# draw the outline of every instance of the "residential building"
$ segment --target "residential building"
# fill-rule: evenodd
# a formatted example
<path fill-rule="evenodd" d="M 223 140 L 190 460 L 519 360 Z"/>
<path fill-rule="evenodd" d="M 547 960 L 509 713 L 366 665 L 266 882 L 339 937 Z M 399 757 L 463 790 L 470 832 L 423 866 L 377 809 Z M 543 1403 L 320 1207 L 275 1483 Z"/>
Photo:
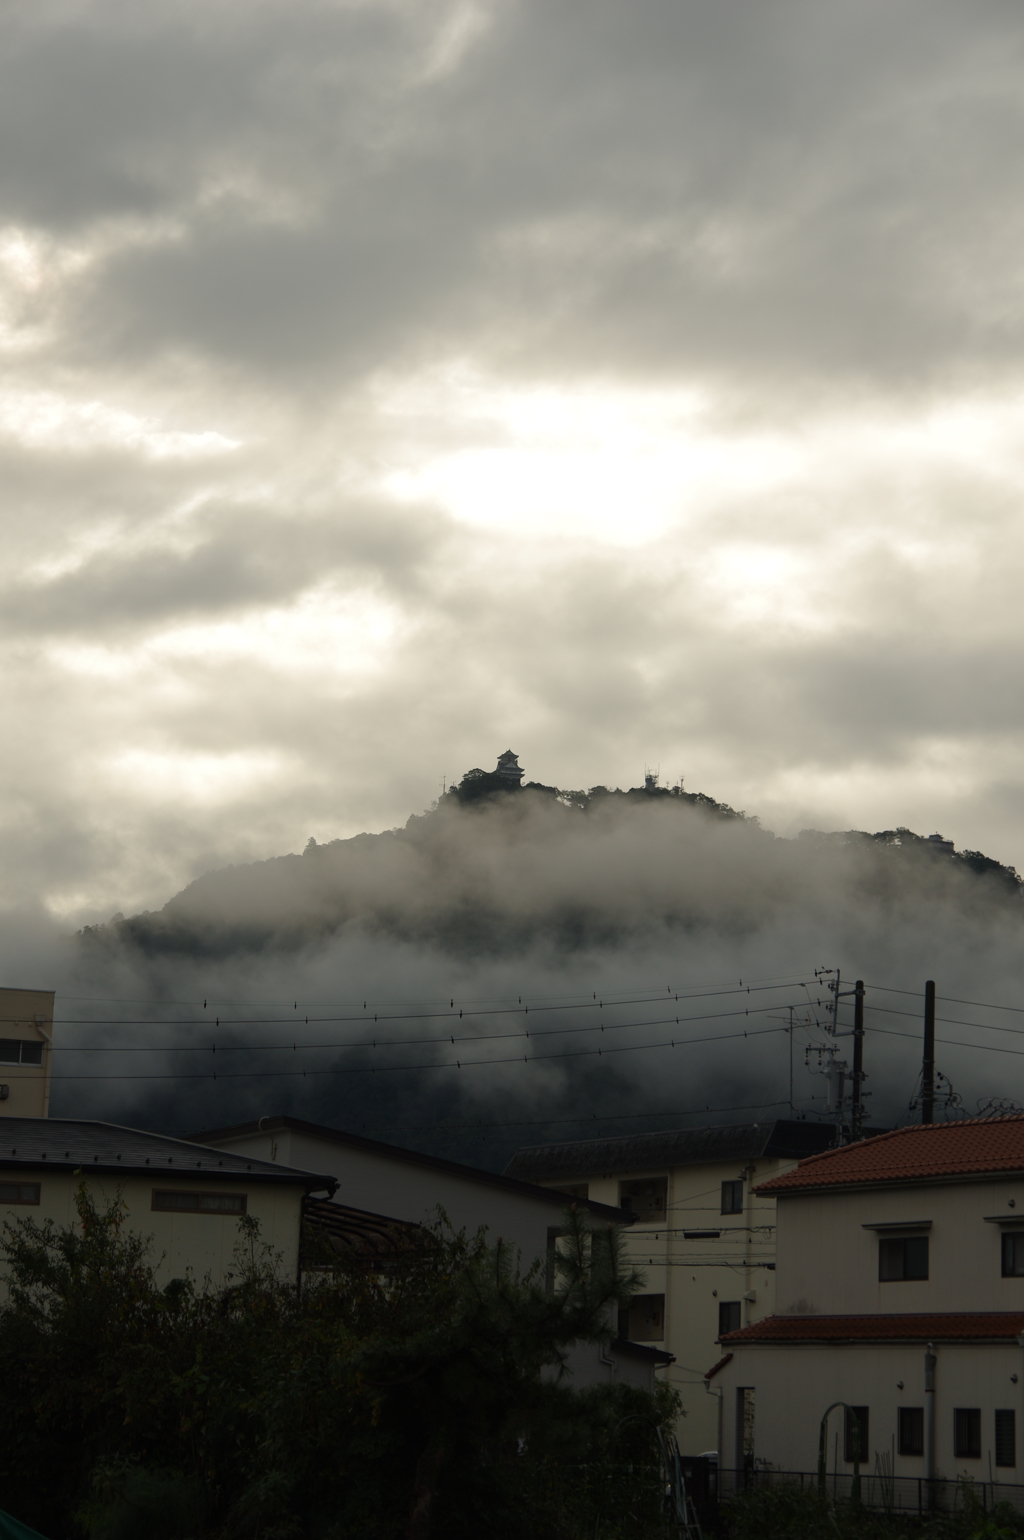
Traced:
<path fill-rule="evenodd" d="M 800 1157 L 824 1148 L 835 1137 L 832 1127 L 795 1120 L 679 1130 L 521 1148 L 506 1168 L 506 1176 L 534 1182 L 582 1200 L 620 1206 L 632 1215 L 633 1223 L 626 1235 L 626 1253 L 647 1275 L 644 1291 L 620 1322 L 621 1338 L 667 1350 L 676 1361 L 659 1371 L 680 1391 L 686 1415 L 676 1430 L 684 1455 L 717 1448 L 718 1414 L 716 1398 L 708 1394 L 703 1373 L 720 1334 L 760 1319 L 774 1310 L 775 1198 L 756 1194 L 756 1184 L 793 1168 Z"/>
<path fill-rule="evenodd" d="M 286 1116 L 274 1116 L 235 1126 L 199 1132 L 190 1137 L 206 1145 L 245 1158 L 331 1172 L 338 1184 L 338 1202 L 390 1215 L 409 1224 L 433 1224 L 440 1208 L 454 1228 L 473 1234 L 485 1226 L 491 1243 L 500 1237 L 519 1252 L 525 1268 L 538 1261 L 545 1268 L 559 1235 L 567 1198 L 564 1192 Z M 569 1367 L 578 1386 L 612 1378 L 651 1388 L 655 1368 L 670 1363 L 670 1355 L 659 1343 L 617 1339 L 606 1349 L 582 1344 L 574 1352 Z M 584 1202 L 595 1224 L 631 1224 L 634 1216 L 615 1205 L 590 1200 L 584 1195 L 578 1200 Z"/>
<path fill-rule="evenodd" d="M 333 1195 L 338 1183 L 331 1174 L 315 1174 L 221 1150 L 205 1149 L 190 1142 L 101 1122 L 66 1119 L 5 1117 L 0 1127 L 0 1223 L 28 1217 L 65 1227 L 79 1223 L 75 1199 L 81 1185 L 103 1207 L 118 1199 L 126 1204 L 126 1224 L 135 1231 L 152 1237 L 152 1260 L 160 1283 L 190 1272 L 200 1284 L 208 1276 L 216 1286 L 227 1281 L 234 1268 L 240 1218 L 246 1214 L 259 1220 L 261 1237 L 280 1255 L 283 1277 L 297 1277 L 303 1204 L 309 1194 Z"/>
<path fill-rule="evenodd" d="M 895 1475 L 1019 1482 L 1024 1366 L 1024 1116 L 1019 1114 L 905 1128 L 806 1159 L 798 1167 L 759 1185 L 758 1199 L 774 1199 L 777 1210 L 776 1313 L 721 1336 L 722 1357 L 708 1379 L 722 1401 L 722 1467 L 736 1470 L 755 1462 L 789 1470 L 815 1470 L 823 1415 L 834 1402 L 844 1403 L 827 1432 L 827 1469 L 852 1472 L 859 1428 L 861 1465 L 872 1471 L 877 1455 L 891 1457 Z"/>
<path fill-rule="evenodd" d="M 49 1105 L 54 992 L 0 987 L 0 1117 L 34 1118 L 47 1116 Z"/>

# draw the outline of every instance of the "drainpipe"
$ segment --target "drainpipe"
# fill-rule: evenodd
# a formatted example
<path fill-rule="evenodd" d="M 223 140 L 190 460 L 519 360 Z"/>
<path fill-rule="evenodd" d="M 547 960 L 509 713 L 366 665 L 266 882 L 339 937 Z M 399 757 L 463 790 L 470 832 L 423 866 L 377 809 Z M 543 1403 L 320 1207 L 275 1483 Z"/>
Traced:
<path fill-rule="evenodd" d="M 924 1421 L 924 1440 L 925 1480 L 927 1484 L 927 1500 L 929 1509 L 933 1506 L 935 1467 L 935 1370 L 937 1361 L 933 1343 L 928 1343 L 924 1360 L 924 1384 L 925 1398 Z"/>
<path fill-rule="evenodd" d="M 1019 1347 L 1024 1351 L 1024 1330 L 1017 1337 L 1017 1342 Z M 1017 1452 L 1016 1434 L 1015 1437 L 1015 1450 L 1014 1448 L 1015 1461 L 1018 1457 Z M 1024 1420 L 1022 1420 L 1022 1429 L 1024 1429 Z M 1024 1375 L 1022 1375 L 1022 1381 L 1024 1381 Z"/>
<path fill-rule="evenodd" d="M 753 1179 L 756 1173 L 756 1164 L 750 1163 L 744 1168 L 743 1175 L 745 1186 L 745 1210 L 746 1230 L 744 1242 L 744 1294 L 742 1316 L 743 1326 L 750 1324 L 751 1266 L 752 1233 L 753 1227 Z"/>
<path fill-rule="evenodd" d="M 724 1467 L 723 1434 L 724 1389 L 720 1388 L 715 1388 L 705 1381 L 705 1391 L 716 1398 L 718 1403 L 717 1410 L 717 1448 L 719 1471 Z"/>
<path fill-rule="evenodd" d="M 44 1077 L 43 1118 L 49 1117 L 50 1087 L 52 1065 L 51 1058 L 53 1044 L 51 1035 L 40 1021 L 34 1015 L 33 1024 L 44 1039 L 46 1046 L 44 1061 Z"/>

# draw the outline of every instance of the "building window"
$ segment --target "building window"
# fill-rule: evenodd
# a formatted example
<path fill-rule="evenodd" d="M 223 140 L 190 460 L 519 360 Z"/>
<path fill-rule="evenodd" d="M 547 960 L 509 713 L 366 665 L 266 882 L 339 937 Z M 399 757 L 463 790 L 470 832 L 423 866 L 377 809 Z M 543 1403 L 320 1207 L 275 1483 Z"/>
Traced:
<path fill-rule="evenodd" d="M 247 1195 L 187 1191 L 154 1190 L 152 1198 L 152 1210 L 159 1211 L 229 1215 L 241 1215 L 247 1212 Z"/>
<path fill-rule="evenodd" d="M 636 1296 L 631 1300 L 628 1308 L 619 1312 L 618 1325 L 618 1334 L 621 1339 L 640 1342 L 664 1341 L 665 1295 Z"/>
<path fill-rule="evenodd" d="M 995 1463 L 997 1467 L 1014 1467 L 1016 1463 L 1015 1430 L 1015 1409 L 996 1409 L 995 1414 Z"/>
<path fill-rule="evenodd" d="M 869 1427 L 869 1409 L 865 1406 L 855 1406 L 846 1408 L 844 1427 L 844 1460 L 849 1463 L 856 1461 L 863 1463 L 867 1460 L 869 1445 L 868 1441 Z"/>
<path fill-rule="evenodd" d="M 1024 1276 L 1024 1232 L 1015 1232 L 1009 1231 L 1002 1234 L 1002 1276 L 1007 1277 L 1019 1277 Z"/>
<path fill-rule="evenodd" d="M 734 1214 L 743 1212 L 743 1189 L 744 1185 L 742 1180 L 730 1180 L 721 1182 L 721 1214 Z"/>
<path fill-rule="evenodd" d="M 0 1184 L 0 1203 L 8 1205 L 38 1205 L 40 1201 L 40 1183 L 15 1183 L 5 1182 Z"/>
<path fill-rule="evenodd" d="M 995 1463 L 997 1467 L 1016 1467 L 1015 1409 L 996 1409 L 994 1416 L 995 1420 Z"/>
<path fill-rule="evenodd" d="M 922 1407 L 899 1407 L 898 1412 L 898 1451 L 900 1455 L 920 1457 L 924 1452 L 924 1412 Z"/>
<path fill-rule="evenodd" d="M 954 1457 L 958 1459 L 981 1459 L 981 1412 L 979 1408 L 955 1408 L 954 1413 Z"/>
<path fill-rule="evenodd" d="M 928 1279 L 928 1236 L 913 1236 L 904 1238 L 885 1237 L 879 1240 L 879 1281 L 922 1280 Z"/>
<path fill-rule="evenodd" d="M 741 1321 L 741 1302 L 720 1302 L 718 1308 L 718 1336 L 740 1329 Z"/>
<path fill-rule="evenodd" d="M 620 1183 L 620 1206 L 640 1221 L 664 1221 L 666 1213 L 667 1193 L 667 1178 L 645 1180 L 637 1180 Z"/>
<path fill-rule="evenodd" d="M 38 1041 L 32 1041 L 0 1039 L 0 1064 L 13 1065 L 18 1064 L 40 1066 L 42 1062 L 43 1043 Z"/>

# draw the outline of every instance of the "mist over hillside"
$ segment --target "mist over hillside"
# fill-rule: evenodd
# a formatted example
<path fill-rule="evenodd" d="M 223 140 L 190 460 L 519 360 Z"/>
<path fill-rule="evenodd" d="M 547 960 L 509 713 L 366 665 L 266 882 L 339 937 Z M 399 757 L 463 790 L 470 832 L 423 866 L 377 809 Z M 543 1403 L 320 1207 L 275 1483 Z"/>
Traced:
<path fill-rule="evenodd" d="M 796 840 L 778 839 L 750 818 L 704 795 L 657 788 L 571 792 L 533 784 L 510 791 L 493 775 L 476 769 L 426 814 L 411 816 L 403 828 L 318 845 L 311 839 L 304 852 L 205 874 L 159 910 L 83 931 L 83 945 L 151 957 L 180 955 L 211 959 L 305 949 L 353 932 L 439 951 L 461 960 L 510 958 L 538 951 L 550 960 L 596 948 L 616 949 L 661 935 L 747 938 L 789 917 L 828 913 L 837 922 L 870 926 L 956 913 L 969 923 L 1012 927 L 1024 918 L 1017 872 L 978 852 L 956 853 L 904 828 L 875 834 L 805 832 Z"/>
<path fill-rule="evenodd" d="M 397 829 L 306 847 L 304 852 L 206 874 L 156 911 L 84 929 L 61 955 L 59 986 L 67 1001 L 52 1108 L 180 1132 L 283 1112 L 499 1168 L 519 1144 L 664 1126 L 826 1113 L 820 1054 L 823 1009 L 816 965 L 867 980 L 868 1105 L 876 1126 L 907 1121 L 920 1065 L 920 990 L 934 976 L 941 996 L 1010 1005 L 1024 1001 L 1024 905 L 1016 872 L 994 860 L 900 828 L 875 833 L 810 831 L 786 840 L 708 796 L 656 787 L 578 792 L 531 784 L 510 789 L 497 775 L 475 770 L 430 810 Z M 996 1096 L 1024 1098 L 1013 1015 L 967 1009 L 977 1028 L 942 1025 L 964 1019 L 965 1007 L 940 1008 L 939 1067 L 954 1085 L 949 1116 Z"/>

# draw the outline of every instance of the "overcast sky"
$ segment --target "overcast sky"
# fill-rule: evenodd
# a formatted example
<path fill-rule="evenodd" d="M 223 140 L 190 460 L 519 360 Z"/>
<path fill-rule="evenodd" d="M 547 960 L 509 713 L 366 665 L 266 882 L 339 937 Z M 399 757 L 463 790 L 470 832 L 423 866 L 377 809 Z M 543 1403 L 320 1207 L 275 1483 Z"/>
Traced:
<path fill-rule="evenodd" d="M 1024 868 L 1024 726 L 1021 695 L 1024 437 L 1024 12 L 1014 0 L 480 0 L 198 0 L 139 6 L 135 0 L 6 0 L 0 11 L 0 258 L 3 778 L 0 848 L 8 895 L 41 901 L 63 924 L 156 906 L 201 870 L 405 821 L 450 778 L 512 746 L 532 778 L 565 786 L 639 783 L 646 762 L 789 833 L 803 826 L 932 829 Z"/>

